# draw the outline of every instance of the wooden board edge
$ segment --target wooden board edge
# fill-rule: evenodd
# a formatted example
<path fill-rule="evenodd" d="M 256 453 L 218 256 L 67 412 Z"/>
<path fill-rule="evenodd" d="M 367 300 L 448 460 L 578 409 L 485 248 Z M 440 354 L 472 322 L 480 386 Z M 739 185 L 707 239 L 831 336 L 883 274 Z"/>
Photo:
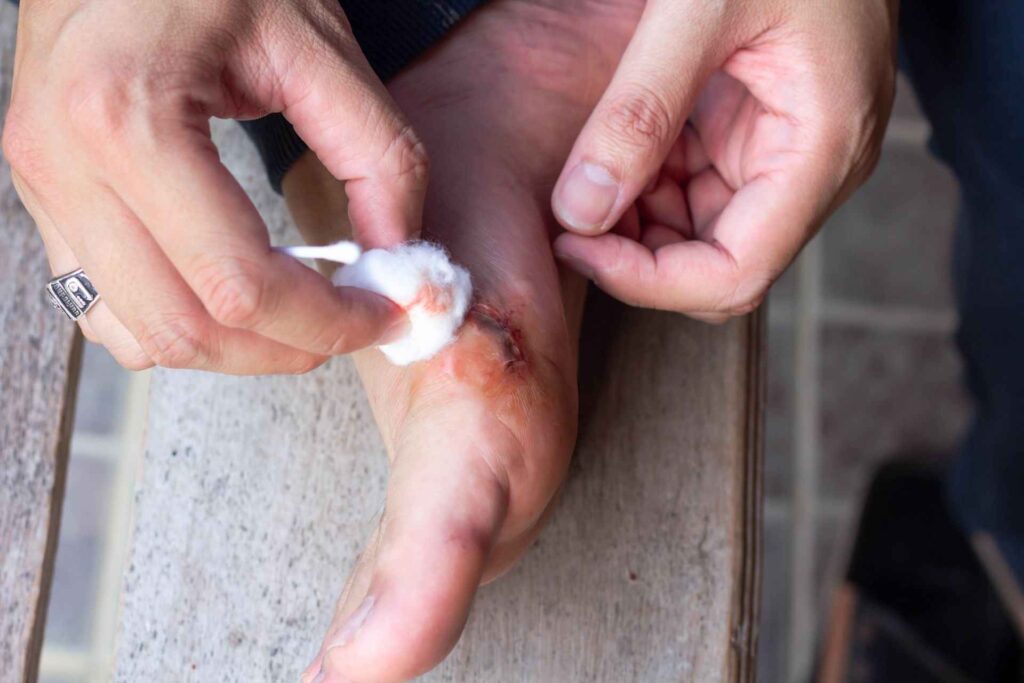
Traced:
<path fill-rule="evenodd" d="M 756 679 L 761 594 L 763 522 L 763 466 L 764 410 L 766 383 L 766 307 L 762 307 L 745 318 L 745 384 L 746 398 L 744 436 L 741 456 L 745 459 L 738 469 L 740 495 L 738 517 L 738 555 L 735 568 L 738 578 L 731 616 L 731 680 L 741 683 L 753 683 Z"/>
<path fill-rule="evenodd" d="M 58 432 L 54 455 L 54 478 L 47 517 L 48 523 L 39 579 L 39 589 L 35 605 L 33 622 L 26 648 L 22 681 L 26 683 L 37 683 L 57 549 L 66 483 L 71 440 L 83 351 L 83 338 L 79 330 L 74 331 L 68 350 L 63 405 L 57 426 Z"/>

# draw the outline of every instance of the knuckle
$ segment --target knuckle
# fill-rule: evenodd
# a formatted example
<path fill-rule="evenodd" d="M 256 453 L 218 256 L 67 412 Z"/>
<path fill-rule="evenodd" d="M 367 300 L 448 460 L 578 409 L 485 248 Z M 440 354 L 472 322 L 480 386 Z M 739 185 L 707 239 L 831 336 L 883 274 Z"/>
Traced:
<path fill-rule="evenodd" d="M 139 342 L 142 349 L 155 364 L 167 368 L 197 368 L 205 364 L 208 352 L 201 326 L 193 322 L 181 319 L 168 319 L 148 327 L 140 337 Z"/>
<path fill-rule="evenodd" d="M 63 109 L 72 139 L 91 148 L 102 148 L 112 140 L 122 138 L 129 124 L 131 105 L 128 87 L 117 77 L 89 74 L 73 80 L 63 93 Z"/>
<path fill-rule="evenodd" d="M 732 290 L 719 309 L 723 313 L 729 317 L 738 317 L 751 313 L 763 303 L 774 277 L 760 271 L 744 271 L 740 270 L 734 280 Z"/>
<path fill-rule="evenodd" d="M 105 347 L 118 364 L 128 370 L 139 371 L 153 367 L 154 363 L 134 338 L 128 335 L 107 333 L 105 340 L 91 325 L 79 325 L 87 339 L 96 343 L 103 343 Z"/>
<path fill-rule="evenodd" d="M 31 129 L 31 125 L 22 113 L 12 107 L 5 122 L 1 141 L 3 154 L 11 169 L 30 182 L 37 179 L 45 164 L 43 151 Z"/>
<path fill-rule="evenodd" d="M 827 123 L 821 134 L 820 153 L 824 165 L 833 169 L 840 176 L 841 184 L 850 185 L 854 188 L 860 185 L 870 177 L 881 157 L 887 117 L 880 118 L 876 110 L 872 109 L 867 111 L 843 112 L 835 114 Z"/>
<path fill-rule="evenodd" d="M 256 324 L 263 309 L 264 299 L 264 283 L 256 268 L 239 261 L 226 265 L 222 262 L 208 268 L 209 275 L 200 278 L 199 295 L 210 315 L 218 322 L 229 327 L 249 328 Z"/>
<path fill-rule="evenodd" d="M 95 344 L 100 344 L 101 342 L 98 336 L 91 326 L 82 318 L 78 323 L 79 328 L 84 338 L 88 341 Z"/>
<path fill-rule="evenodd" d="M 469 555 L 479 557 L 486 557 L 493 546 L 493 531 L 486 523 L 467 521 L 451 521 L 443 531 L 445 544 L 451 547 L 460 555 Z M 490 483 L 488 494 L 493 490 L 495 495 L 504 501 L 508 498 L 507 485 L 499 481 Z"/>
<path fill-rule="evenodd" d="M 430 160 L 425 146 L 411 125 L 405 124 L 391 142 L 384 155 L 385 162 L 391 175 L 410 179 L 417 184 L 424 184 L 429 176 Z"/>
<path fill-rule="evenodd" d="M 661 95 L 647 88 L 636 86 L 618 95 L 609 103 L 605 120 L 608 130 L 617 141 L 633 147 L 647 147 L 661 143 L 668 139 L 672 128 L 673 114 Z"/>
<path fill-rule="evenodd" d="M 344 320 L 333 321 L 311 337 L 308 348 L 309 352 L 317 356 L 331 357 L 339 355 L 345 355 L 369 346 L 373 341 L 364 330 L 354 329 Z"/>
<path fill-rule="evenodd" d="M 334 329 L 330 331 L 331 336 L 316 345 L 316 349 L 325 349 L 325 355 L 331 356 L 348 354 L 360 348 L 347 329 Z"/>

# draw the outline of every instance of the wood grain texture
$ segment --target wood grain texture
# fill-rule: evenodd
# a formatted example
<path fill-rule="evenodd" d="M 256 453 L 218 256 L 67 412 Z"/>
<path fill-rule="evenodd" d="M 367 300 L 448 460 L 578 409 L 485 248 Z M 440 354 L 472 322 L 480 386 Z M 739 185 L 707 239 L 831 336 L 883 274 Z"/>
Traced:
<path fill-rule="evenodd" d="M 598 297 L 588 311 L 589 338 L 603 341 L 585 346 L 581 372 L 582 424 L 579 446 L 561 504 L 543 535 L 515 571 L 480 592 L 464 638 L 447 661 L 424 681 L 574 681 L 752 681 L 756 637 L 760 525 L 760 319 L 757 315 L 714 328 L 673 315 L 626 309 Z M 146 453 L 136 498 L 133 541 L 125 580 L 116 677 L 117 681 L 293 681 L 315 653 L 346 575 L 383 502 L 387 461 L 356 375 L 348 360 L 338 359 L 304 377 L 234 378 L 197 373 L 156 371 L 153 380 Z M 288 229 L 281 206 L 258 181 L 248 186 L 278 234 Z M 242 144 L 219 129 L 225 159 L 244 177 L 254 163 Z"/>
<path fill-rule="evenodd" d="M 80 345 L 75 325 L 49 306 L 42 289 L 51 276 L 41 242 L 31 220 L 22 207 L 13 188 L 7 163 L 0 165 L 0 295 L 0 505 L 0 682 L 35 681 L 43 632 L 58 529 Z M 0 7 L 0 98 L 6 111 L 10 88 L 17 9 L 4 2 Z"/>

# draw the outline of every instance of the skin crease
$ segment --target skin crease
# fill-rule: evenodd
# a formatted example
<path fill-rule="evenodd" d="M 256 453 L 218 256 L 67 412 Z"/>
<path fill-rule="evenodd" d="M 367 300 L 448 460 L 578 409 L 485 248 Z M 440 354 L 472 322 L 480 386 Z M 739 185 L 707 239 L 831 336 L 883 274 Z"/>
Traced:
<path fill-rule="evenodd" d="M 163 0 L 157 3 L 116 0 L 21 0 L 11 103 L 4 123 L 3 150 L 19 194 L 37 224 L 55 275 L 83 267 L 102 297 L 80 324 L 86 338 L 102 343 L 121 364 L 134 370 L 156 365 L 240 374 L 296 373 L 313 369 L 329 356 L 372 345 L 407 324 L 401 310 L 383 297 L 356 289 L 336 289 L 292 259 L 271 250 L 265 223 L 243 190 L 222 163 L 210 136 L 209 117 L 252 118 L 282 111 L 337 178 L 346 179 L 355 230 L 364 246 L 387 246 L 418 234 L 428 161 L 408 123 L 364 58 L 336 0 Z"/>
<path fill-rule="evenodd" d="M 565 476 L 575 436 L 577 343 L 584 295 L 583 281 L 557 268 L 550 240 L 565 240 L 549 208 L 554 184 L 577 136 L 609 82 L 644 9 L 639 0 L 535 2 L 512 0 L 492 3 L 469 17 L 452 35 L 388 85 L 420 134 L 432 158 L 432 184 L 425 201 L 425 237 L 443 243 L 474 277 L 475 307 L 457 341 L 432 360 L 405 368 L 390 366 L 376 350 L 354 355 L 388 451 L 391 469 L 384 515 L 348 579 L 320 650 L 303 675 L 303 682 L 403 682 L 432 668 L 451 650 L 461 633 L 477 586 L 507 570 L 530 545 L 550 513 Z M 773 163 L 803 151 L 800 118 L 775 121 L 725 70 L 712 76 L 696 104 L 696 125 L 687 127 L 671 145 L 661 169 L 610 234 L 655 248 L 684 239 L 714 245 L 717 220 L 752 163 Z M 322 244 L 346 236 L 337 226 L 347 209 L 342 187 L 308 154 L 285 179 L 285 196 L 307 240 Z M 818 211 L 833 206 L 855 182 L 843 173 L 869 166 L 876 122 L 888 115 L 884 107 L 844 141 L 846 170 L 828 173 L 832 194 L 805 197 Z M 754 50 L 735 59 L 751 68 L 771 64 Z M 767 121 L 771 136 L 747 135 Z"/>

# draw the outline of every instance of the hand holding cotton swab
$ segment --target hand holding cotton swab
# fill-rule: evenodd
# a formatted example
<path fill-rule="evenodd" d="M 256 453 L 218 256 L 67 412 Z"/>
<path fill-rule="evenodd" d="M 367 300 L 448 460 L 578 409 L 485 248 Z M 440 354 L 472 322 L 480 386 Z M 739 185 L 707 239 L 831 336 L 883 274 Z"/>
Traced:
<path fill-rule="evenodd" d="M 389 298 L 406 311 L 410 323 L 408 332 L 404 337 L 379 347 L 393 364 L 405 365 L 434 356 L 452 341 L 463 321 L 472 296 L 472 286 L 469 273 L 462 267 L 452 262 L 442 247 L 426 242 L 409 242 L 387 249 L 374 249 L 363 252 L 355 242 L 342 241 L 331 245 L 284 247 L 279 250 L 298 258 L 312 258 L 347 264 L 333 273 L 332 282 L 337 286 L 355 287 L 375 292 Z"/>

